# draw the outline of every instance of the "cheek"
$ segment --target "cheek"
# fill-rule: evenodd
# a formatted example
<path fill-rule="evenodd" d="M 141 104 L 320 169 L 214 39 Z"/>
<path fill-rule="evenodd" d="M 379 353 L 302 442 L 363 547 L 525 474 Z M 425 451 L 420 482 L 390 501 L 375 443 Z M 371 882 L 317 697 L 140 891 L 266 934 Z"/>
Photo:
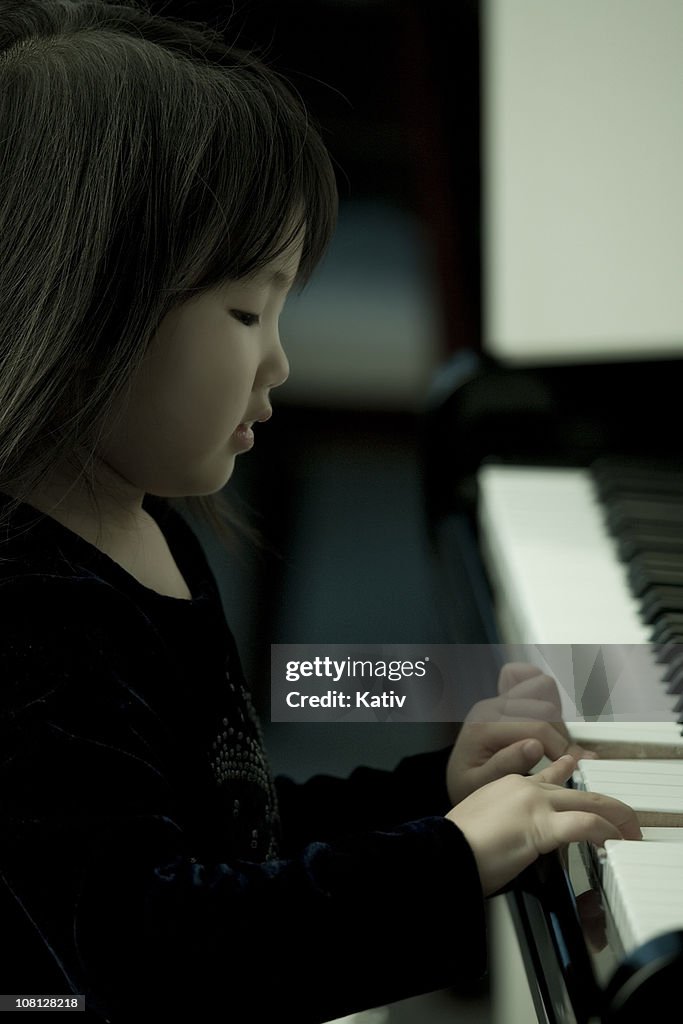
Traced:
<path fill-rule="evenodd" d="M 169 446 L 179 455 L 201 452 L 228 439 L 245 415 L 258 366 L 258 353 L 252 339 L 232 330 L 221 310 L 209 309 L 199 318 L 182 312 L 158 338 L 132 390 L 128 421 L 131 436 L 158 454 Z"/>
<path fill-rule="evenodd" d="M 191 493 L 197 484 L 187 479 L 187 472 L 209 472 L 210 478 L 202 477 L 199 488 L 221 486 L 226 482 L 221 475 L 225 467 L 221 461 L 218 478 L 213 478 L 215 456 L 228 450 L 228 442 L 250 405 L 250 397 L 258 367 L 258 352 L 250 337 L 242 338 L 227 330 L 224 317 L 212 324 L 192 322 L 189 330 L 178 330 L 159 336 L 131 387 L 130 397 L 122 409 L 121 417 L 101 446 L 101 453 L 122 475 L 143 489 L 161 493 Z"/>
<path fill-rule="evenodd" d="M 198 444 L 211 443 L 212 439 L 230 435 L 244 416 L 250 390 L 249 367 L 247 361 L 232 361 L 222 358 L 202 366 L 194 365 L 186 369 L 162 398 L 165 414 L 163 419 L 183 434 L 186 441 L 196 440 Z"/>

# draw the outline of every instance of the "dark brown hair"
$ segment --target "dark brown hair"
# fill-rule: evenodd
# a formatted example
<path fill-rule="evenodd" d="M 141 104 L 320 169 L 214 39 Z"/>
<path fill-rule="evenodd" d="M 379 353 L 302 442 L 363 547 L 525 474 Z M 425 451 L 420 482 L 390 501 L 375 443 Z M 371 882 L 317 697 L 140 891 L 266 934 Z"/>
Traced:
<path fill-rule="evenodd" d="M 124 393 L 163 317 L 175 306 L 221 283 L 249 275 L 277 256 L 304 227 L 305 237 L 298 284 L 302 288 L 328 245 L 336 222 L 337 196 L 334 173 L 327 151 L 297 94 L 254 54 L 228 46 L 222 34 L 202 24 L 153 15 L 139 0 L 110 4 L 103 0 L 0 0 L 0 492 L 12 482 L 14 498 L 0 522 L 3 527 L 15 506 L 63 460 L 76 467 L 94 499 L 93 459 Z M 166 500 L 207 524 L 227 544 L 233 537 L 235 519 L 224 493 Z"/>

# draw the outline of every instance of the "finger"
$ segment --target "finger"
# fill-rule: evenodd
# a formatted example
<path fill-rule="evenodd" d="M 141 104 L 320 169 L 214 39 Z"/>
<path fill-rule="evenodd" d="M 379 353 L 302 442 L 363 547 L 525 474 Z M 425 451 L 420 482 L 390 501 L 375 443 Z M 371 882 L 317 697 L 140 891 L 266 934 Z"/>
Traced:
<path fill-rule="evenodd" d="M 527 699 L 546 702 L 556 709 L 555 713 L 549 712 L 547 708 L 542 711 L 543 719 L 554 722 L 556 729 L 570 742 L 570 734 L 562 719 L 562 707 L 560 694 L 556 679 L 539 671 L 536 666 L 524 663 L 508 663 L 501 671 L 499 678 L 499 694 L 510 699 Z M 537 713 L 534 717 L 540 717 Z"/>
<path fill-rule="evenodd" d="M 538 676 L 543 674 L 538 666 L 533 665 L 529 663 L 509 662 L 502 667 L 499 674 L 498 683 L 498 689 L 500 694 L 505 693 L 510 689 L 524 681 Z"/>
<path fill-rule="evenodd" d="M 564 754 L 533 776 L 531 781 L 537 784 L 547 783 L 557 786 L 562 786 L 571 776 L 573 772 L 577 767 L 576 762 L 571 755 Z"/>
<path fill-rule="evenodd" d="M 557 709 L 558 715 L 561 719 L 561 703 L 560 692 L 556 682 L 552 677 L 544 674 L 537 674 L 532 677 L 519 682 L 500 695 L 501 699 L 526 698 L 551 702 Z"/>
<path fill-rule="evenodd" d="M 554 787 L 549 793 L 550 804 L 558 811 L 575 810 L 596 814 L 610 822 L 619 831 L 619 838 L 630 839 L 642 839 L 642 834 L 635 811 L 628 805 L 618 799 L 598 793 L 569 789 L 562 787 Z"/>
<path fill-rule="evenodd" d="M 566 724 L 562 719 L 553 723 L 558 732 L 566 739 L 569 744 L 572 744 L 572 740 L 571 735 L 568 728 Z M 584 748 L 577 747 L 578 750 L 582 750 Z"/>
<path fill-rule="evenodd" d="M 518 722 L 527 722 L 533 720 L 547 721 L 558 735 L 562 737 L 564 744 L 562 749 L 556 748 L 557 752 L 548 756 L 558 756 L 563 752 L 570 752 L 578 760 L 585 758 L 598 758 L 597 753 L 574 743 L 565 722 L 558 720 L 558 709 L 551 703 L 540 700 L 511 700 L 505 702 L 502 707 L 483 709 L 485 713 L 491 714 L 495 710 L 502 710 L 502 718 L 497 721 L 511 720 Z"/>
<path fill-rule="evenodd" d="M 497 722 L 507 718 L 513 721 L 543 720 L 553 722 L 565 735 L 567 731 L 561 720 L 561 711 L 551 702 L 533 698 L 519 699 L 508 696 L 500 696 L 480 701 L 473 705 L 466 718 L 466 722 Z M 566 740 L 570 741 L 567 733 Z"/>
<path fill-rule="evenodd" d="M 523 739 L 537 739 L 543 744 L 543 753 L 553 761 L 565 753 L 570 753 L 577 761 L 586 758 L 596 758 L 598 754 L 570 741 L 563 723 L 552 722 L 548 723 L 538 719 L 530 721 L 522 716 L 520 721 L 511 721 L 501 718 L 501 697 L 478 702 L 467 717 L 462 738 L 463 742 L 467 736 L 470 742 L 475 740 L 479 749 L 489 756 L 504 747 Z"/>
<path fill-rule="evenodd" d="M 597 814 L 581 810 L 570 810 L 563 813 L 553 815 L 548 831 L 548 835 L 543 837 L 540 844 L 539 852 L 548 852 L 560 845 L 564 845 L 573 842 L 591 842 L 601 847 L 609 839 L 620 839 L 624 838 L 614 824 Z"/>
<path fill-rule="evenodd" d="M 514 743 L 506 745 L 487 760 L 485 764 L 477 770 L 477 785 L 480 786 L 511 774 L 527 774 L 543 755 L 543 747 L 539 740 L 524 738 Z"/>
<path fill-rule="evenodd" d="M 570 735 L 567 727 L 563 719 L 562 705 L 559 692 L 553 680 L 546 676 L 540 676 L 519 685 L 509 690 L 507 694 L 498 698 L 505 716 L 518 717 L 523 713 L 525 706 L 529 708 L 530 716 L 552 722 L 557 730 L 570 742 Z"/>
<path fill-rule="evenodd" d="M 503 701 L 501 698 L 500 710 L 505 718 L 513 720 L 539 720 L 552 722 L 555 727 L 564 734 L 568 742 L 569 738 L 565 725 L 561 722 L 560 710 L 553 702 L 536 699 L 520 699 L 509 697 Z"/>
<path fill-rule="evenodd" d="M 599 756 L 597 752 L 588 749 L 571 742 L 566 752 L 570 754 L 578 761 L 584 759 L 597 759 Z"/>
<path fill-rule="evenodd" d="M 549 758 L 555 759 L 565 753 L 571 754 L 577 762 L 583 759 L 599 759 L 599 754 L 574 742 L 564 723 L 555 721 L 545 722 L 524 720 L 521 715 L 518 721 L 515 714 L 513 722 L 501 720 L 492 723 L 492 737 L 495 729 L 509 730 L 510 742 L 512 742 L 513 730 L 519 730 L 540 739 L 544 744 L 544 751 Z"/>
<path fill-rule="evenodd" d="M 554 724 L 538 720 L 534 721 L 500 721 L 468 723 L 468 734 L 476 739 L 478 747 L 483 751 L 488 751 L 490 756 L 499 750 L 522 739 L 537 740 L 542 744 L 542 752 L 551 760 L 555 760 L 566 753 L 571 753 L 578 760 L 577 754 L 583 755 L 583 748 L 576 748 L 576 755 L 569 745 L 567 739 L 555 728 Z"/>

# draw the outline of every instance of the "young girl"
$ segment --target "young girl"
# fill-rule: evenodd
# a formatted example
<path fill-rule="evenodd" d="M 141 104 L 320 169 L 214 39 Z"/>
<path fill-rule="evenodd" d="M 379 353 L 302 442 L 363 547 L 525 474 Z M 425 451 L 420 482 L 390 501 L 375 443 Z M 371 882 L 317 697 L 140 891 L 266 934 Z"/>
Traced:
<path fill-rule="evenodd" d="M 564 788 L 573 766 L 552 683 L 529 666 L 508 666 L 501 676 L 501 697 L 475 709 L 453 750 L 406 759 L 392 774 L 360 768 L 350 779 L 273 780 L 214 577 L 181 507 L 227 530 L 220 496 L 238 457 L 254 444 L 253 425 L 271 417 L 270 394 L 289 373 L 277 326 L 289 287 L 305 283 L 331 237 L 336 207 L 334 176 L 325 148 L 301 105 L 278 76 L 207 29 L 153 16 L 139 5 L 70 0 L 0 0 L 0 487 L 2 502 L 0 529 L 0 915 L 4 937 L 0 992 L 20 996 L 85 994 L 86 1016 L 99 1020 L 265 1020 L 316 1022 L 480 976 L 485 969 L 484 901 L 542 853 L 569 841 L 639 836 L 633 812 L 617 801 Z M 524 777 L 544 752 L 554 763 L 535 777 Z"/>

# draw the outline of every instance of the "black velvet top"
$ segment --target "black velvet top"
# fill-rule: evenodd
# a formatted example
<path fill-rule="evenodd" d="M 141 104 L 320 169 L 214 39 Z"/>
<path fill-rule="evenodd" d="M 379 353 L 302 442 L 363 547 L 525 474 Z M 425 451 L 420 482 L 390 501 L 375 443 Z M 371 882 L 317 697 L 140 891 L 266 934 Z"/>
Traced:
<path fill-rule="evenodd" d="M 474 857 L 460 830 L 443 816 L 449 806 L 444 776 L 448 751 L 407 758 L 392 773 L 362 767 L 345 780 L 320 776 L 303 785 L 271 777 L 260 734 L 212 570 L 190 525 L 163 499 L 147 496 L 143 507 L 157 520 L 191 591 L 192 601 L 162 595 L 140 583 L 115 561 L 58 522 L 23 503 L 0 538 L 0 838 L 0 992 L 8 994 L 85 994 L 87 1019 L 117 1022 L 183 1019 L 208 1021 L 287 1020 L 318 1022 L 481 976 L 485 969 L 484 903 Z"/>

